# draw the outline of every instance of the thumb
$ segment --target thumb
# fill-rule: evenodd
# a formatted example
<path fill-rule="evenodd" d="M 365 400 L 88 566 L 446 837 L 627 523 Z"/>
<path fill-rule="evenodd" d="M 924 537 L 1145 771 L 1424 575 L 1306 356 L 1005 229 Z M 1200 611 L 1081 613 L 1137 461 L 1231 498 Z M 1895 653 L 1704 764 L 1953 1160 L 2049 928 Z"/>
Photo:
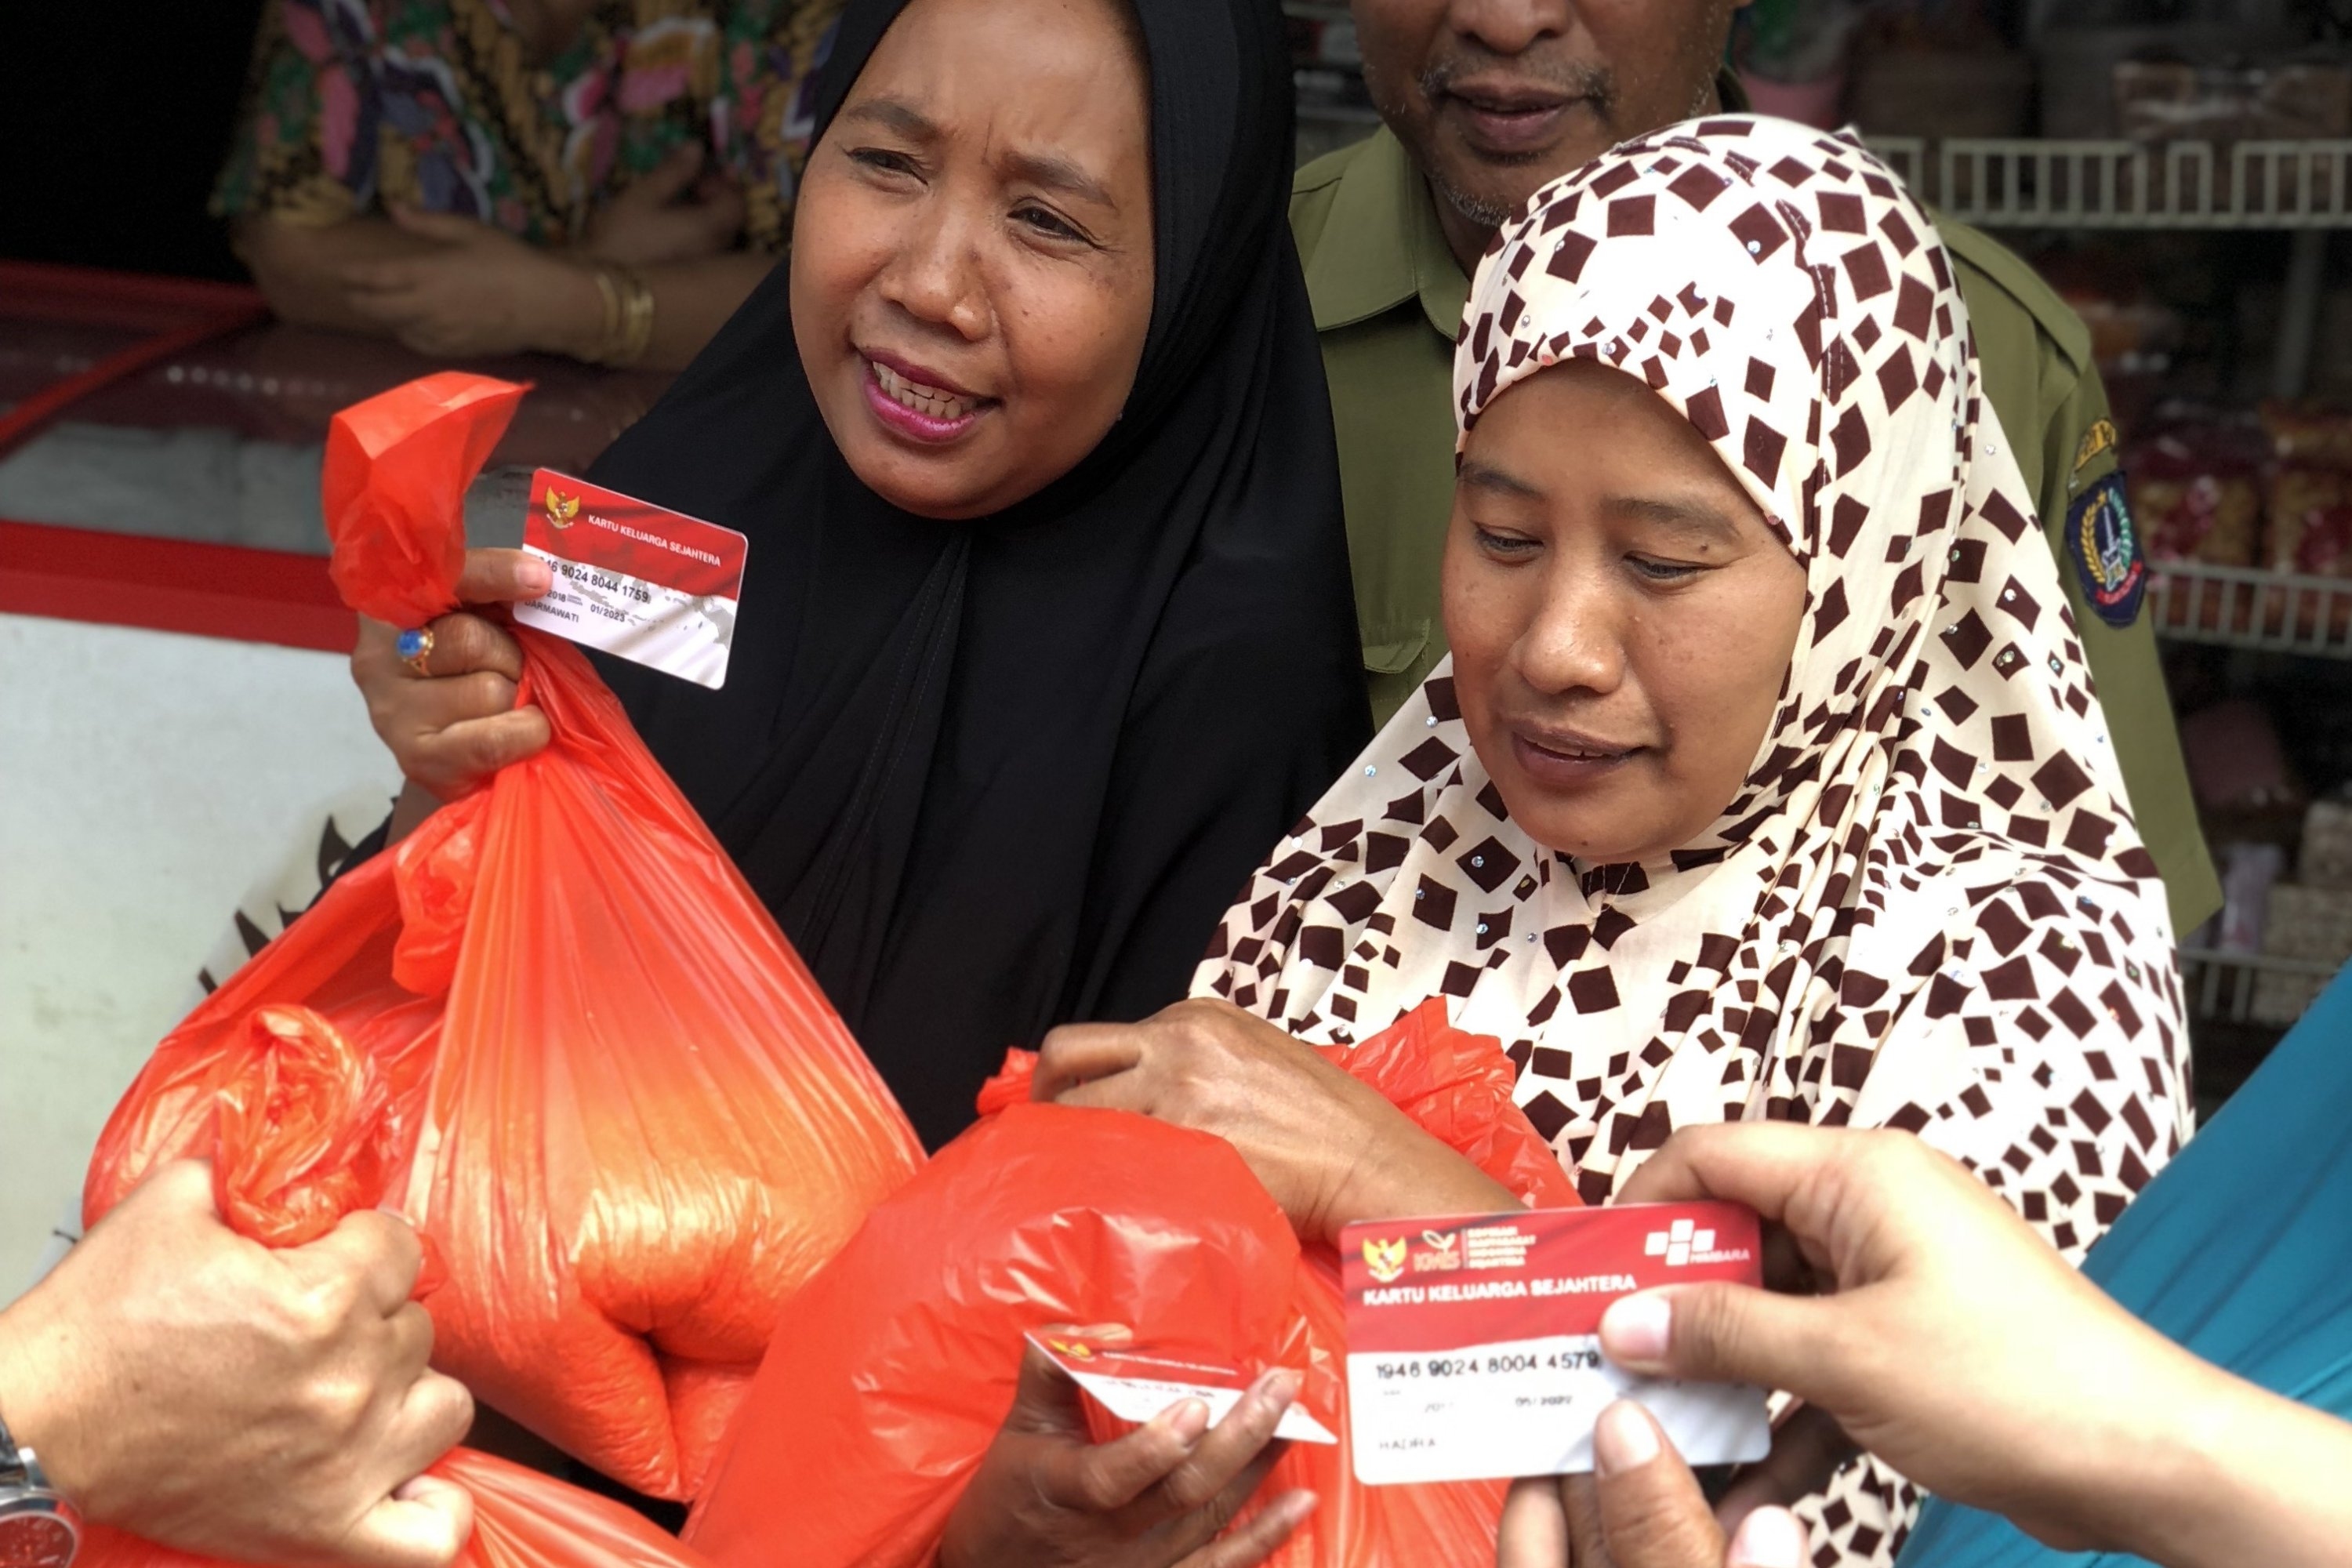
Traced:
<path fill-rule="evenodd" d="M 448 1568 L 472 1535 L 475 1513 L 473 1498 L 460 1486 L 430 1475 L 420 1476 L 403 1486 L 366 1513 L 344 1542 L 342 1556 L 356 1568 Z"/>
<path fill-rule="evenodd" d="M 1498 1529 L 1496 1568 L 1560 1568 L 1570 1561 L 1569 1523 L 1560 1490 L 1555 1477 L 1524 1478 L 1514 1482 L 1507 1497 Z"/>
<path fill-rule="evenodd" d="M 1782 1508 L 1766 1508 L 1750 1514 L 1734 1536 L 1726 1557 L 1727 1568 L 1803 1568 L 1809 1561 L 1811 1543 L 1807 1529 L 1795 1514 Z"/>
<path fill-rule="evenodd" d="M 1025 1340 L 1014 1401 L 1004 1425 L 1009 1429 L 1026 1434 L 1074 1437 L 1083 1442 L 1088 1438 L 1086 1417 L 1080 1389 L 1036 1343 Z"/>
<path fill-rule="evenodd" d="M 1596 1472 L 1594 1489 L 1606 1557 L 1619 1568 L 1720 1568 L 1725 1541 L 1697 1480 L 1651 1415 L 1633 1401 L 1621 1400 L 1606 1408 L 1597 1420 L 1593 1438 Z"/>
<path fill-rule="evenodd" d="M 480 547 L 467 550 L 456 592 L 461 603 L 475 605 L 518 603 L 543 596 L 552 586 L 552 570 L 544 560 L 520 549 Z"/>
<path fill-rule="evenodd" d="M 460 245 L 471 242 L 481 237 L 487 226 L 475 219 L 456 215 L 432 212 L 396 203 L 388 209 L 396 226 L 406 232 L 446 244 Z"/>
<path fill-rule="evenodd" d="M 1601 1349 L 1611 1361 L 1628 1371 L 1694 1381 L 1750 1384 L 1811 1397 L 1836 1368 L 1826 1321 L 1830 1299 L 1787 1297 L 1743 1285 L 1716 1282 L 1644 1291 L 1612 1302 L 1601 1321 Z"/>

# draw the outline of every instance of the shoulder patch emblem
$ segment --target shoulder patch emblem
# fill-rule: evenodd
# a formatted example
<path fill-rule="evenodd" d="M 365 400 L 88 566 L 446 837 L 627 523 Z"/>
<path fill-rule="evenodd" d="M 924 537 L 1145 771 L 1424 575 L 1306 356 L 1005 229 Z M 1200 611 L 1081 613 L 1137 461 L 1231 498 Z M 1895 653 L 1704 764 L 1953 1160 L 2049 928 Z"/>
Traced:
<path fill-rule="evenodd" d="M 2116 447 L 2118 437 L 2116 428 L 2110 419 L 2101 418 L 2091 425 L 2082 437 L 2074 459 L 2071 477 L 2078 482 L 2084 468 L 2099 456 Z"/>
<path fill-rule="evenodd" d="M 2097 617 L 2118 629 L 2130 626 L 2137 617 L 2146 588 L 2147 568 L 2127 506 L 2123 476 L 2119 470 L 2105 475 L 2073 501 L 2067 516 L 2066 552 L 2080 577 L 2084 598 Z"/>

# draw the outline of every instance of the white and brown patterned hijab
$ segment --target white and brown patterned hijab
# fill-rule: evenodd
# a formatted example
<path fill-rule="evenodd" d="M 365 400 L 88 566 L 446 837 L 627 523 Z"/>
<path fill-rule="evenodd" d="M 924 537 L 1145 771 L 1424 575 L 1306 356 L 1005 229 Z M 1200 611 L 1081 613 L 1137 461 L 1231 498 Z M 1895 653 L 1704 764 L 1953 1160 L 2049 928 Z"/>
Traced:
<path fill-rule="evenodd" d="M 1465 431 L 1502 391 L 1558 361 L 1581 356 L 1642 377 L 1706 437 L 1807 571 L 1809 605 L 1777 712 L 1744 787 L 1706 837 L 1655 863 L 1589 865 L 1536 844 L 1515 826 L 1467 741 L 1444 664 L 1264 866 L 1223 922 L 1194 984 L 1312 1041 L 1367 1037 L 1435 994 L 1463 1028 L 1501 1037 L 1520 1068 L 1518 1099 L 1593 1201 L 1603 1201 L 1677 1125 L 1762 1117 L 1914 1128 L 1977 1168 L 2061 1247 L 2078 1256 L 2188 1132 L 2187 1043 L 2163 891 L 2134 827 L 2074 623 L 2016 463 L 1982 395 L 1969 327 L 1948 257 L 1923 212 L 1881 163 L 1854 142 L 1771 120 L 1730 115 L 1677 126 L 1624 145 L 1538 193 L 1480 264 L 1455 360 L 1456 414 Z"/>

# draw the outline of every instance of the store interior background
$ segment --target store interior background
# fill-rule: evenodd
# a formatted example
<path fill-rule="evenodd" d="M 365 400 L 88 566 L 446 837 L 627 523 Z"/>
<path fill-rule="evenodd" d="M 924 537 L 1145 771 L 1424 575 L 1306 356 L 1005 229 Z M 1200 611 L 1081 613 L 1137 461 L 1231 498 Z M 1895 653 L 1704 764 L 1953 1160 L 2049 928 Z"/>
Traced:
<path fill-rule="evenodd" d="M 2183 940 L 2203 1106 L 2210 1110 L 2352 952 L 2352 0 L 1757 0 L 1741 20 L 1734 52 L 1759 107 L 1860 128 L 1919 188 L 2026 255 L 2084 319 L 2122 429 L 2135 518 L 2157 571 L 2150 600 L 2200 808 L 2231 900 L 2221 921 Z M 316 567 L 319 447 L 331 409 L 431 367 L 394 349 L 293 329 L 247 325 L 156 360 L 0 453 L 0 1302 L 29 1279 L 108 1110 L 154 1042 L 188 1006 L 242 891 L 308 839 L 328 803 L 391 792 L 393 773 L 348 686 L 331 605 L 197 593 L 186 581 L 245 563 L 272 584 Z M 238 266 L 205 206 L 243 87 L 255 0 L 89 5 L 12 4 L 0 87 L 0 413 L 163 330 L 240 306 Z M 658 378 L 541 362 L 496 365 L 542 388 L 468 506 L 486 542 L 519 529 L 520 479 L 532 466 L 582 467 L 659 391 Z M 1371 130 L 1344 5 L 1290 4 L 1304 159 Z M 209 283 L 111 306 L 53 267 Z M 172 541 L 255 554 L 172 554 Z"/>

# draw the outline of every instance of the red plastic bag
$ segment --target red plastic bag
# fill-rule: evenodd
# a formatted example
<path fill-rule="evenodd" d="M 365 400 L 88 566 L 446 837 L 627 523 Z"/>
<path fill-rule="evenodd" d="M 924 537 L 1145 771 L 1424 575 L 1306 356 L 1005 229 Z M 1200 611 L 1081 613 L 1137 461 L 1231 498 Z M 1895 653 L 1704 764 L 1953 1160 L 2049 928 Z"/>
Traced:
<path fill-rule="evenodd" d="M 89 1176 L 87 1208 L 94 1222 L 155 1163 L 206 1145 L 217 1083 L 239 1071 L 256 1008 L 291 1002 L 316 1010 L 383 1066 L 396 1126 L 394 1199 L 431 1241 L 450 1279 L 432 1298 L 436 1362 L 481 1399 L 586 1462 L 648 1494 L 691 1496 L 755 1368 L 779 1307 L 918 1165 L 920 1148 L 887 1090 L 733 864 L 637 740 L 618 703 L 571 645 L 517 627 L 525 659 L 519 700 L 541 706 L 555 737 L 549 750 L 437 812 L 394 850 L 353 870 L 168 1036 L 107 1127 Z M 338 583 L 356 609 L 413 626 L 450 607 L 462 552 L 462 495 L 521 389 L 451 373 L 403 386 L 337 416 L 324 481 Z"/>
<path fill-rule="evenodd" d="M 1198 1348 L 1251 1373 L 1276 1363 L 1302 1370 L 1305 1404 L 1345 1434 L 1345 1339 L 1336 1258 L 1326 1247 L 1302 1254 L 1286 1218 L 1224 1142 L 1129 1114 L 1027 1103 L 1034 1056 L 1016 1051 L 981 1095 L 985 1121 L 941 1152 L 785 1310 L 744 1412 L 686 1532 L 688 1544 L 724 1568 L 766 1568 L 778 1520 L 793 1521 L 795 1563 L 811 1568 L 914 1568 L 934 1552 L 948 1516 L 1011 1406 L 1024 1332 L 1053 1323 L 1123 1323 L 1142 1342 Z M 1514 1069 L 1496 1041 L 1451 1029 L 1439 999 L 1371 1040 L 1325 1053 L 1538 1206 L 1575 1206 L 1573 1184 L 1511 1099 Z M 1357 1484 L 1345 1443 L 1292 1446 L 1259 1495 L 1310 1488 L 1321 1505 L 1273 1561 L 1286 1568 L 1342 1568 L 1491 1562 L 1502 1483 L 1370 1489 Z"/>
<path fill-rule="evenodd" d="M 215 1138 L 187 1152 L 213 1158 L 215 1194 L 231 1228 L 272 1247 L 299 1247 L 326 1235 L 346 1214 L 382 1203 L 393 1173 L 385 1156 L 403 1142 L 394 1067 L 357 1047 L 323 1017 L 300 1007 L 270 1007 L 256 1012 L 236 1068 L 220 1074 L 211 1090 Z M 430 1473 L 465 1488 L 474 1497 L 477 1525 L 457 1568 L 701 1568 L 695 1554 L 635 1512 L 544 1475 L 483 1454 L 458 1448 L 433 1466 Z M 210 1561 L 100 1526 L 88 1529 L 78 1562 L 84 1568 L 212 1568 Z M 434 1288 L 429 1269 L 418 1294 Z"/>
<path fill-rule="evenodd" d="M 649 1521 L 624 1505 L 567 1485 L 547 1475 L 480 1452 L 459 1448 L 431 1467 L 428 1474 L 464 1487 L 475 1499 L 474 1533 L 457 1559 L 455 1568 L 704 1568 L 704 1560 Z M 123 1531 L 87 1526 L 76 1568 L 230 1568 L 218 1561 L 163 1547 Z"/>

